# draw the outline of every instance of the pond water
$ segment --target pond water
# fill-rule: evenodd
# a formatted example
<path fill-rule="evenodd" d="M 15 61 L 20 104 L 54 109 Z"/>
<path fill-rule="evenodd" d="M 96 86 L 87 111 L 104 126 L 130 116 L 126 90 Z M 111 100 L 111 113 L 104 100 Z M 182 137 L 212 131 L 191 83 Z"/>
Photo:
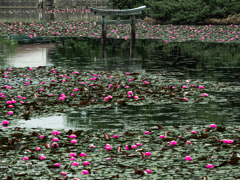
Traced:
<path fill-rule="evenodd" d="M 154 126 L 155 124 L 170 125 L 185 125 L 190 124 L 195 125 L 217 123 L 215 124 L 234 125 L 240 125 L 239 97 L 240 92 L 233 89 L 239 87 L 240 77 L 240 45 L 236 43 L 227 43 L 223 44 L 189 42 L 179 43 L 170 43 L 160 47 L 156 40 L 136 40 L 135 58 L 130 58 L 130 41 L 121 40 L 107 39 L 106 53 L 104 59 L 102 56 L 100 39 L 86 39 L 81 40 L 77 39 L 64 43 L 64 47 L 61 43 L 22 44 L 2 45 L 0 50 L 1 60 L 1 67 L 35 67 L 39 65 L 48 66 L 74 67 L 79 70 L 107 70 L 105 71 L 119 70 L 127 72 L 144 72 L 154 74 L 160 74 L 164 76 L 174 78 L 185 81 L 197 80 L 202 81 L 217 82 L 225 84 L 229 88 L 229 92 L 206 92 L 209 94 L 213 94 L 217 97 L 223 97 L 228 100 L 224 102 L 204 104 L 183 105 L 179 104 L 172 105 L 164 105 L 128 106 L 124 109 L 119 108 L 109 109 L 84 109 L 70 113 L 50 115 L 29 120 L 19 120 L 18 124 L 14 124 L 8 128 L 17 126 L 21 127 L 36 128 L 75 129 L 109 129 L 126 128 L 142 126 Z"/>
<path fill-rule="evenodd" d="M 212 82 L 225 84 L 229 88 L 228 92 L 206 92 L 217 97 L 225 98 L 227 102 L 214 102 L 207 104 L 196 104 L 188 105 L 176 104 L 156 105 L 152 104 L 143 106 L 128 106 L 124 109 L 119 108 L 109 109 L 84 109 L 70 113 L 47 115 L 29 120 L 20 119 L 17 124 L 11 124 L 8 128 L 17 127 L 67 129 L 116 129 L 120 128 L 123 129 L 153 126 L 157 124 L 166 125 L 185 125 L 189 124 L 196 125 L 212 124 L 212 123 L 224 125 L 240 125 L 240 94 L 239 90 L 233 90 L 240 87 L 240 43 L 220 43 L 198 42 L 173 42 L 162 45 L 156 40 L 136 39 L 134 58 L 130 58 L 130 40 L 107 38 L 106 52 L 102 53 L 101 39 L 82 38 L 64 42 L 48 43 L 18 44 L 13 41 L 10 43 L 0 43 L 0 67 L 35 67 L 40 66 L 73 67 L 79 70 L 98 70 L 111 71 L 118 70 L 126 72 L 135 72 L 155 74 L 159 74 L 163 76 L 177 79 L 182 81 L 189 80 L 190 82 L 195 80 Z M 56 16 L 52 17 L 45 17 L 46 20 L 62 20 L 67 18 L 60 18 Z M 36 16 L 36 20 L 43 20 L 42 17 Z M 8 16 L 7 20 L 12 20 Z"/>

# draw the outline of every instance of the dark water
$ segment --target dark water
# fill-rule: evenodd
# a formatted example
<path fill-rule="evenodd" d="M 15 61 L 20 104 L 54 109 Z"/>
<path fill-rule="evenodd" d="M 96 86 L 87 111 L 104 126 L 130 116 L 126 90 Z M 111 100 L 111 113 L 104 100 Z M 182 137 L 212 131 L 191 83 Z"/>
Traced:
<path fill-rule="evenodd" d="M 168 125 L 185 125 L 189 124 L 196 125 L 210 124 L 214 123 L 229 126 L 240 125 L 240 92 L 232 88 L 240 88 L 240 45 L 235 43 L 203 43 L 195 42 L 173 43 L 167 43 L 163 44 L 156 40 L 136 40 L 135 54 L 134 58 L 130 58 L 130 41 L 109 39 L 108 40 L 105 54 L 103 58 L 100 39 L 86 39 L 81 40 L 77 39 L 69 42 L 65 42 L 63 46 L 60 42 L 53 44 L 38 44 L 0 45 L 0 67 L 13 66 L 17 67 L 45 65 L 49 66 L 74 67 L 80 70 L 108 70 L 106 71 L 118 70 L 132 72 L 145 72 L 153 74 L 159 73 L 167 77 L 190 81 L 195 80 L 219 83 L 225 83 L 229 88 L 227 92 L 206 92 L 212 94 L 217 97 L 226 98 L 226 102 L 218 102 L 207 104 L 203 104 L 183 105 L 179 104 L 171 105 L 159 105 L 129 106 L 125 109 L 116 108 L 114 109 L 84 109 L 74 112 L 36 119 L 32 119 L 29 121 L 21 120 L 13 126 L 28 127 L 35 127 L 62 129 L 99 129 L 136 128 L 150 126 L 157 124 Z M 19 62 L 22 57 L 22 63 Z"/>

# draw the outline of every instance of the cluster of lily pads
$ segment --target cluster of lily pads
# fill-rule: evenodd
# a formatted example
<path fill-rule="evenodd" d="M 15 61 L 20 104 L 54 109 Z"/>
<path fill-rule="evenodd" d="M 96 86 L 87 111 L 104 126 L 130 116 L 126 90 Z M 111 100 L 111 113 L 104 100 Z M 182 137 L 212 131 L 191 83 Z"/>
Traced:
<path fill-rule="evenodd" d="M 205 93 L 217 91 L 224 86 L 212 82 L 181 80 L 171 79 L 157 74 L 153 75 L 145 73 L 141 74 L 137 72 L 125 73 L 121 71 L 87 71 L 85 70 L 78 72 L 72 68 L 50 67 L 40 66 L 33 68 L 2 68 L 0 80 L 0 106 L 1 110 L 0 114 L 0 118 L 4 119 L 3 124 L 8 124 L 8 120 L 23 118 L 27 120 L 31 117 L 38 116 L 38 114 L 63 112 L 70 112 L 76 109 L 89 108 L 106 108 L 110 109 L 116 107 L 124 108 L 128 105 L 165 104 L 196 103 L 223 102 L 227 100 L 217 98 L 212 94 Z"/>
<path fill-rule="evenodd" d="M 2 173 L 0 177 L 16 178 L 20 177 L 38 179 L 40 177 L 44 179 L 65 179 L 72 176 L 74 180 L 85 179 L 110 179 L 114 178 L 129 179 L 160 179 L 193 179 L 236 179 L 240 178 L 238 165 L 240 159 L 239 155 L 240 129 L 237 127 L 223 127 L 212 124 L 208 127 L 198 126 L 200 127 L 186 126 L 164 127 L 158 124 L 156 126 L 145 129 L 135 129 L 133 126 L 131 129 L 108 132 L 100 130 L 82 130 L 72 131 L 45 129 L 29 129 L 16 127 L 9 131 L 9 129 L 2 129 L 0 136 L 0 149 L 4 152 L 0 161 L 6 165 L 1 167 Z"/>
<path fill-rule="evenodd" d="M 154 39 L 164 43 L 173 42 L 195 41 L 202 42 L 239 42 L 239 36 L 240 32 L 237 25 L 222 25 L 212 26 L 214 25 L 197 26 L 197 27 L 185 25 L 178 26 L 170 25 L 153 25 L 149 23 L 145 23 L 143 19 L 142 22 L 136 24 L 136 39 Z M 4 22 L 0 24 L 0 35 L 5 36 L 17 35 L 22 36 L 26 36 L 31 38 L 38 37 L 56 38 L 61 37 L 82 37 L 97 38 L 101 38 L 102 25 L 96 25 L 95 21 L 56 21 L 50 22 L 46 21 L 42 22 Z M 130 40 L 130 32 L 131 26 L 130 24 L 124 25 L 123 24 L 117 25 L 107 25 L 107 32 L 106 34 L 107 38 L 112 38 Z"/>

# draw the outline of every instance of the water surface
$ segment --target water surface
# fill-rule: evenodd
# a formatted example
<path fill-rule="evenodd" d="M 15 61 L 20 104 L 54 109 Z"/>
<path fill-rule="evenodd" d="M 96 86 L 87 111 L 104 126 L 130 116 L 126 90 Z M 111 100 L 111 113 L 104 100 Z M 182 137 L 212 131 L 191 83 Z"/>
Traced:
<path fill-rule="evenodd" d="M 100 39 L 94 39 L 84 38 L 64 42 L 48 43 L 23 44 L 9 43 L 0 44 L 0 63 L 1 67 L 37 67 L 38 65 L 47 66 L 73 67 L 79 70 L 96 70 L 111 71 L 118 70 L 126 72 L 135 72 L 156 74 L 181 80 L 184 85 L 185 80 L 193 81 L 195 80 L 212 82 L 225 84 L 230 89 L 226 92 L 205 92 L 221 98 L 225 98 L 226 102 L 221 102 L 206 104 L 199 104 L 187 105 L 177 104 L 134 106 L 128 106 L 124 109 L 119 108 L 109 109 L 83 109 L 79 111 L 64 114 L 44 115 L 36 119 L 26 120 L 19 120 L 18 124 L 12 124 L 12 126 L 49 128 L 62 129 L 101 129 L 106 129 L 129 128 L 143 126 L 152 126 L 156 124 L 169 125 L 191 124 L 194 125 L 205 124 L 240 125 L 239 97 L 240 92 L 233 89 L 239 87 L 240 77 L 240 45 L 237 43 L 210 43 L 204 42 L 160 43 L 156 40 L 136 40 L 135 54 L 135 58 L 130 58 L 130 40 L 108 39 L 105 55 L 103 57 Z"/>

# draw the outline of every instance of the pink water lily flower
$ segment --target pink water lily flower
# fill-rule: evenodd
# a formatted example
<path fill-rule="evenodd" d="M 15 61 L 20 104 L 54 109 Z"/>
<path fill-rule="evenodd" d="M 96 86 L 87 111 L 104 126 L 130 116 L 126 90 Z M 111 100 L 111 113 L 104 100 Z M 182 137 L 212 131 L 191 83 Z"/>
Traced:
<path fill-rule="evenodd" d="M 84 165 L 86 166 L 90 164 L 88 161 L 84 161 L 83 164 Z"/>
<path fill-rule="evenodd" d="M 134 96 L 135 101 L 136 100 L 139 99 L 139 96 Z"/>
<path fill-rule="evenodd" d="M 80 153 L 80 156 L 86 156 L 86 153 Z"/>
<path fill-rule="evenodd" d="M 39 157 L 40 160 L 46 159 L 46 157 L 42 155 L 42 156 Z"/>
<path fill-rule="evenodd" d="M 224 140 L 219 140 L 226 144 L 230 144 L 234 141 L 232 140 L 222 139 Z"/>
<path fill-rule="evenodd" d="M 199 89 L 204 89 L 204 87 L 203 86 L 199 86 Z"/>
<path fill-rule="evenodd" d="M 29 160 L 29 158 L 27 157 L 23 157 L 24 162 L 25 160 Z"/>
<path fill-rule="evenodd" d="M 74 134 L 72 134 L 68 137 L 72 138 L 76 138 L 76 135 Z"/>
<path fill-rule="evenodd" d="M 191 131 L 192 134 L 196 134 L 198 132 L 194 131 Z"/>
<path fill-rule="evenodd" d="M 206 165 L 206 169 L 207 168 L 211 169 L 214 168 L 214 165 L 210 164 Z"/>
<path fill-rule="evenodd" d="M 71 157 L 75 157 L 77 155 L 74 153 L 69 153 L 70 158 Z"/>
<path fill-rule="evenodd" d="M 185 159 L 187 161 L 192 161 L 192 160 L 191 156 L 186 156 Z"/>
<path fill-rule="evenodd" d="M 53 138 L 52 140 L 57 142 L 58 140 L 58 138 Z"/>
<path fill-rule="evenodd" d="M 113 147 L 109 146 L 104 147 L 107 149 L 105 150 L 112 150 L 112 148 Z"/>
<path fill-rule="evenodd" d="M 60 134 L 59 131 L 55 130 L 57 131 L 53 131 L 52 133 L 53 135 L 57 135 Z"/>
<path fill-rule="evenodd" d="M 128 91 L 128 95 L 130 95 L 134 93 L 132 91 Z"/>
<path fill-rule="evenodd" d="M 165 136 L 163 135 L 158 136 L 162 139 L 163 138 L 165 138 Z"/>
<path fill-rule="evenodd" d="M 113 138 L 119 138 L 119 135 L 113 135 Z"/>
<path fill-rule="evenodd" d="M 57 163 L 53 165 L 60 167 L 62 165 L 58 163 Z"/>
<path fill-rule="evenodd" d="M 191 141 L 186 141 L 186 144 L 191 144 Z"/>
<path fill-rule="evenodd" d="M 145 152 L 146 157 L 147 156 L 151 156 L 152 155 L 151 152 Z"/>
<path fill-rule="evenodd" d="M 109 96 L 106 97 L 105 96 L 104 101 L 107 101 L 107 99 L 111 99 L 113 97 L 109 95 Z"/>
<path fill-rule="evenodd" d="M 177 144 L 177 141 L 173 140 L 169 143 L 173 146 Z"/>
<path fill-rule="evenodd" d="M 132 145 L 132 149 L 136 148 L 137 146 L 136 145 Z"/>
<path fill-rule="evenodd" d="M 68 174 L 65 172 L 61 172 L 61 174 L 66 176 Z"/>
<path fill-rule="evenodd" d="M 149 169 L 145 170 L 147 173 L 151 173 L 151 171 L 152 170 Z"/>
<path fill-rule="evenodd" d="M 79 163 L 78 162 L 74 162 L 73 161 L 72 166 L 79 166 Z"/>
<path fill-rule="evenodd" d="M 90 173 L 86 170 L 82 170 L 82 173 L 84 174 L 88 174 Z"/>
<path fill-rule="evenodd" d="M 71 140 L 71 143 L 76 144 L 77 142 L 77 140 Z"/>
<path fill-rule="evenodd" d="M 145 134 L 149 134 L 151 132 L 147 131 L 145 132 L 143 133 Z"/>
<path fill-rule="evenodd" d="M 9 111 L 8 114 L 11 115 L 14 113 L 11 111 Z"/>
<path fill-rule="evenodd" d="M 215 128 L 216 126 L 216 124 L 212 124 L 211 123 L 210 128 Z"/>
<path fill-rule="evenodd" d="M 2 122 L 2 125 L 7 124 L 9 124 L 9 121 L 5 120 Z"/>
<path fill-rule="evenodd" d="M 75 161 L 77 159 L 73 157 L 69 160 L 71 161 Z"/>

